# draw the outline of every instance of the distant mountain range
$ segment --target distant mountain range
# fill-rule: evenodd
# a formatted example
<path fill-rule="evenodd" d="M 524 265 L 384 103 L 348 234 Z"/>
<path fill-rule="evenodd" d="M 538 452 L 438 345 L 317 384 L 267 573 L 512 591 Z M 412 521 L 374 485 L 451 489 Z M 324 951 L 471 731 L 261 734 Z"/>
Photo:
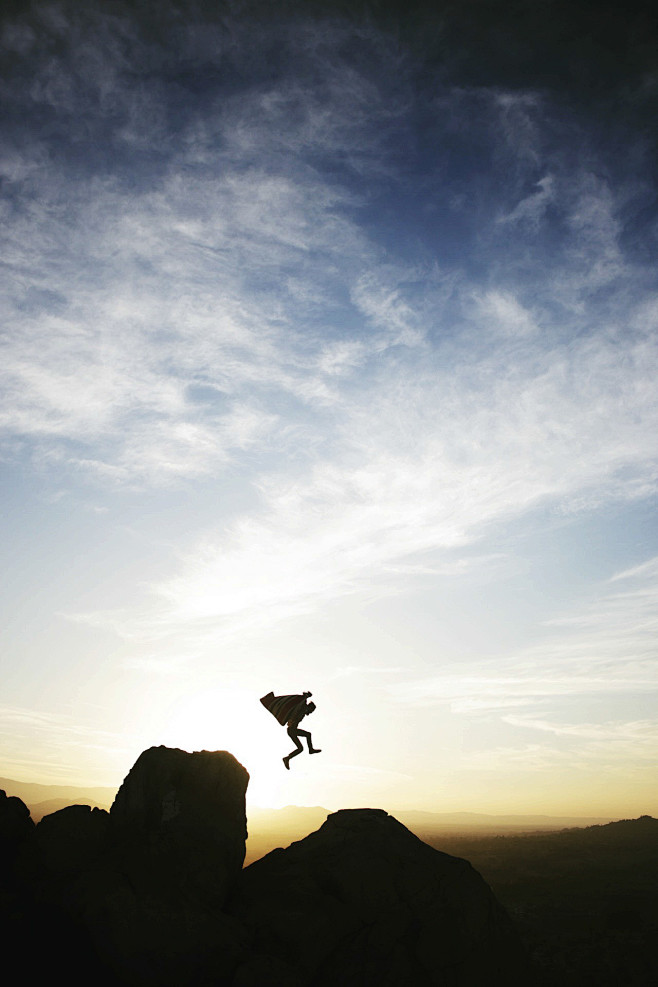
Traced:
<path fill-rule="evenodd" d="M 512 829 L 557 829 L 605 824 L 614 820 L 609 816 L 557 816 L 537 814 L 510 814 L 500 815 L 470 812 L 436 812 L 407 809 L 391 809 L 396 818 L 412 829 L 484 829 L 491 831 L 499 828 L 506 831 Z M 294 825 L 306 825 L 315 820 L 319 826 L 333 810 L 322 807 L 303 807 L 291 805 L 278 809 L 252 808 L 249 812 L 249 820 L 260 827 L 264 825 L 276 829 L 282 829 Z"/>
<path fill-rule="evenodd" d="M 395 817 L 414 832 L 471 832 L 504 833 L 514 831 L 549 830 L 605 824 L 614 820 L 609 816 L 601 817 L 559 816 L 532 814 L 510 814 L 500 815 L 470 812 L 436 812 L 407 809 L 393 809 Z M 94 787 L 51 785 L 23 782 L 0 777 L 0 789 L 4 789 L 8 796 L 17 795 L 29 808 L 35 823 L 45 815 L 72 804 L 83 804 L 109 809 L 116 795 L 116 789 L 109 787 Z M 248 820 L 251 835 L 262 837 L 269 833 L 278 838 L 288 835 L 290 840 L 300 838 L 321 825 L 333 810 L 318 806 L 311 807 L 290 805 L 279 809 L 248 807 Z"/>
<path fill-rule="evenodd" d="M 71 804 L 83 804 L 106 809 L 110 807 L 116 795 L 116 789 L 109 787 L 89 787 L 38 784 L 22 782 L 6 778 L 0 778 L 0 789 L 6 792 L 7 796 L 17 796 L 29 807 L 33 821 L 37 822 L 44 816 Z"/>
<path fill-rule="evenodd" d="M 395 816 L 409 828 L 414 830 L 423 829 L 453 829 L 472 830 L 483 829 L 488 831 L 535 830 L 560 829 L 574 827 L 584 827 L 603 824 L 613 821 L 612 816 L 571 816 L 563 815 L 557 816 L 542 814 L 509 814 L 499 815 L 470 812 L 456 812 L 446 813 L 412 810 L 394 810 Z"/>
<path fill-rule="evenodd" d="M 546 832 L 604 824 L 611 821 L 610 817 L 589 817 L 534 815 L 497 815 L 468 812 L 446 813 L 399 809 L 391 811 L 400 822 L 422 839 L 472 836 L 477 837 L 510 835 L 535 832 Z M 332 810 L 321 807 L 301 807 L 292 805 L 279 809 L 247 808 L 249 838 L 246 849 L 246 865 L 262 857 L 276 847 L 284 847 L 303 838 L 310 832 L 320 828 Z"/>

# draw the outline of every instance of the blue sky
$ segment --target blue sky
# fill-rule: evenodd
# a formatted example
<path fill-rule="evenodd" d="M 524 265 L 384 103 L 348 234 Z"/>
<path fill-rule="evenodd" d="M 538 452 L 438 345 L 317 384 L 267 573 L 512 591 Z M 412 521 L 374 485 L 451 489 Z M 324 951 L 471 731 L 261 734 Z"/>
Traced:
<path fill-rule="evenodd" d="M 496 4 L 470 4 L 471 22 L 452 12 L 409 16 L 393 4 L 365 6 L 225 4 L 37 4 L 3 17 L 1 428 L 4 590 L 0 748 L 4 775 L 26 780 L 118 785 L 144 746 L 230 748 L 251 770 L 253 799 L 268 803 L 628 814 L 655 811 L 658 542 L 655 521 L 658 448 L 655 136 L 652 111 L 658 80 L 646 40 L 648 24 L 635 9 L 590 23 L 586 9 L 554 4 L 517 21 Z M 279 774 L 288 739 L 256 702 L 268 691 L 314 690 L 314 727 L 324 756 Z"/>

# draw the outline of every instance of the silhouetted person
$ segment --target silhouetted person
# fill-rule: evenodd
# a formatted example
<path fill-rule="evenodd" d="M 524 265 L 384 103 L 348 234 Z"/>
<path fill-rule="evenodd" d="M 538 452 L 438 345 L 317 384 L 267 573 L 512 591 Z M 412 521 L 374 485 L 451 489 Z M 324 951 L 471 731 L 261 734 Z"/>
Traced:
<path fill-rule="evenodd" d="M 296 749 L 282 759 L 285 766 L 289 771 L 289 760 L 303 752 L 303 745 L 299 737 L 305 737 L 307 740 L 309 754 L 321 753 L 321 749 L 317 749 L 313 747 L 311 734 L 310 732 L 299 728 L 299 724 L 303 718 L 313 712 L 316 708 L 315 703 L 309 703 L 308 699 L 311 695 L 310 691 L 302 694 L 303 703 L 297 705 L 294 710 L 287 723 L 287 733 L 296 745 Z"/>
<path fill-rule="evenodd" d="M 309 703 L 308 700 L 312 694 L 308 692 L 300 694 L 276 696 L 271 692 L 261 698 L 260 702 L 274 716 L 281 725 L 286 725 L 288 734 L 296 745 L 296 749 L 282 759 L 288 770 L 290 759 L 303 751 L 303 746 L 299 738 L 306 737 L 310 754 L 318 753 L 322 751 L 313 747 L 312 740 L 310 732 L 299 729 L 299 724 L 303 718 L 313 712 L 316 708 L 315 703 Z"/>

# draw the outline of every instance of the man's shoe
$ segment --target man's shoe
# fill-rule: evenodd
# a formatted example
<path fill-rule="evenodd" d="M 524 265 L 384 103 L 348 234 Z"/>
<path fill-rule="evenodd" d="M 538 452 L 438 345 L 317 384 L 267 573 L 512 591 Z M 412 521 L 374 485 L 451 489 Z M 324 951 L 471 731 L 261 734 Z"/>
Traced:
<path fill-rule="evenodd" d="M 321 751 L 321 749 L 310 749 L 309 752 L 311 754 L 320 753 Z"/>
<path fill-rule="evenodd" d="M 284 756 L 282 759 L 285 766 L 287 770 L 290 770 L 289 765 L 289 760 L 287 756 Z"/>

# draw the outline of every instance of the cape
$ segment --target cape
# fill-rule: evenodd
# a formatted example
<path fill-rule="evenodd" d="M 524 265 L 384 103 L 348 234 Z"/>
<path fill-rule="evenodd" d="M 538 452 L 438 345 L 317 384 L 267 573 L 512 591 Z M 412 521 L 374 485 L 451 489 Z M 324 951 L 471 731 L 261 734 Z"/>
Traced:
<path fill-rule="evenodd" d="M 277 720 L 281 725 L 285 725 L 295 713 L 300 712 L 306 705 L 306 700 L 304 696 L 300 695 L 292 695 L 276 696 L 271 692 L 261 698 L 260 701 L 265 707 Z"/>

